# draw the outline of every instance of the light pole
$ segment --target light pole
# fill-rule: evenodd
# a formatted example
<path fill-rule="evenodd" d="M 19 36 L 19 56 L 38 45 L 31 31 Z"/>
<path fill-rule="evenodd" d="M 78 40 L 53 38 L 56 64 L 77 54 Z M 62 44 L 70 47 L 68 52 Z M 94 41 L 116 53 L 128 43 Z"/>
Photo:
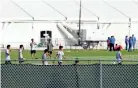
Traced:
<path fill-rule="evenodd" d="M 81 3 L 82 5 L 81 1 L 82 0 L 80 0 L 80 4 L 79 17 L 79 25 L 78 38 L 78 45 L 80 45 L 81 35 L 80 37 L 81 25 Z"/>

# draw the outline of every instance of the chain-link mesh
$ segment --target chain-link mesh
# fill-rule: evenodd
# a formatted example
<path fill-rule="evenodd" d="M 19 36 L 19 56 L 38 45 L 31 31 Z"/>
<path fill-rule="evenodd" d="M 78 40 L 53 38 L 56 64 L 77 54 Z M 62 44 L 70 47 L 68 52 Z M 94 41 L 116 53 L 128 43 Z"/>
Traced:
<path fill-rule="evenodd" d="M 102 76 L 103 74 L 102 78 L 103 76 L 102 80 L 103 84 L 102 88 L 138 88 L 138 65 L 103 65 L 102 68 Z"/>
<path fill-rule="evenodd" d="M 54 65 L 43 66 L 41 65 L 1 65 L 1 88 L 138 88 L 138 65 L 103 65 L 95 64 L 93 65 L 60 65 L 62 66 Z"/>

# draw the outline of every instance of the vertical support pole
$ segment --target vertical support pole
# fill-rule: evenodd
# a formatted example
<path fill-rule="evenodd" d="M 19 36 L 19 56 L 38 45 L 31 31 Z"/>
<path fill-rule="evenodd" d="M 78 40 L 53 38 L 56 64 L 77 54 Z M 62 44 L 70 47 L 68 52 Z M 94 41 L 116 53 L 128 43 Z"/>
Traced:
<path fill-rule="evenodd" d="M 75 69 L 76 79 L 76 87 L 79 88 L 79 78 L 77 68 L 78 68 L 76 63 L 75 65 L 74 63 L 74 69 L 75 67 L 74 71 Z"/>
<path fill-rule="evenodd" d="M 32 34 L 33 32 L 32 38 L 34 38 L 34 23 L 32 21 Z M 34 22 L 34 17 L 32 17 L 32 18 Z"/>
<path fill-rule="evenodd" d="M 102 63 L 100 59 L 100 88 L 102 88 L 102 74 L 103 76 L 102 69 Z"/>
<path fill-rule="evenodd" d="M 100 29 L 99 22 L 99 18 L 98 16 L 97 28 L 98 29 Z"/>
<path fill-rule="evenodd" d="M 4 47 L 4 31 L 6 24 L 4 21 L 2 24 L 2 28 L 0 33 L 1 35 L 1 42 L 3 49 Z"/>
<path fill-rule="evenodd" d="M 78 39 L 78 45 L 80 45 L 80 39 L 81 35 L 80 37 L 81 24 L 81 0 L 80 0 L 80 4 L 79 17 L 79 26 Z"/>
<path fill-rule="evenodd" d="M 129 27 L 128 25 L 129 29 L 129 33 L 128 33 L 130 37 L 131 33 L 131 18 L 129 18 Z"/>

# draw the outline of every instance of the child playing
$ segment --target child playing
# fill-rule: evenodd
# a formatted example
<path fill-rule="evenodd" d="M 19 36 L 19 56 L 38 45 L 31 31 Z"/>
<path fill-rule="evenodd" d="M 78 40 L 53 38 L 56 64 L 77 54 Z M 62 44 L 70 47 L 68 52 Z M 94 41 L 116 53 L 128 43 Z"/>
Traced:
<path fill-rule="evenodd" d="M 19 58 L 19 63 L 22 64 L 24 62 L 23 55 L 24 46 L 22 45 L 20 45 L 19 48 L 18 53 L 19 51 L 19 57 L 18 60 Z"/>
<path fill-rule="evenodd" d="M 11 64 L 10 51 L 10 45 L 7 45 L 7 48 L 5 52 L 5 64 Z"/>
<path fill-rule="evenodd" d="M 42 57 L 42 65 L 48 65 L 48 62 L 46 61 L 47 59 L 48 54 L 49 56 L 48 51 L 49 50 L 45 49 L 43 54 Z"/>
<path fill-rule="evenodd" d="M 31 44 L 30 42 L 31 50 L 31 55 L 32 59 L 35 58 L 36 53 L 35 46 L 37 45 L 34 40 L 35 39 L 31 39 Z M 36 57 L 36 59 L 37 59 L 37 58 Z"/>
<path fill-rule="evenodd" d="M 58 62 L 59 65 L 62 65 L 62 58 L 66 58 L 64 57 L 63 46 L 59 46 L 59 50 L 57 54 Z"/>
<path fill-rule="evenodd" d="M 116 55 L 117 63 L 121 65 L 122 64 L 121 61 L 122 63 L 122 58 L 120 50 L 122 49 L 119 47 L 118 47 Z"/>

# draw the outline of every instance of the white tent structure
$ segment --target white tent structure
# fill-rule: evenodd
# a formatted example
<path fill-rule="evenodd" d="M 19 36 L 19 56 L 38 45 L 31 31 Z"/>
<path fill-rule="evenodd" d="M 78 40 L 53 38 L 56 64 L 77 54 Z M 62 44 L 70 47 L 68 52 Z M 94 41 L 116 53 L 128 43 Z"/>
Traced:
<path fill-rule="evenodd" d="M 28 46 L 31 38 L 34 38 L 36 42 L 40 43 L 40 31 L 43 30 L 51 30 L 53 34 L 52 35 L 52 41 L 56 46 L 57 40 L 60 40 L 60 43 L 65 43 L 66 39 L 60 32 L 57 27 L 57 23 L 61 23 L 65 22 L 70 25 L 72 25 L 73 28 L 78 29 L 79 17 L 80 4 L 80 0 L 1 0 L 0 1 L 0 44 L 10 44 L 15 47 L 21 44 Z M 100 32 L 104 33 L 105 37 L 113 35 L 117 38 L 117 43 L 124 45 L 124 37 L 127 35 L 131 36 L 130 35 L 134 34 L 137 38 L 138 40 L 138 0 L 81 0 L 82 1 L 81 8 L 81 28 L 85 29 L 92 30 L 91 33 L 92 33 L 97 30 L 102 31 Z M 93 38 L 95 38 L 100 35 L 96 34 L 98 35 Z"/>

